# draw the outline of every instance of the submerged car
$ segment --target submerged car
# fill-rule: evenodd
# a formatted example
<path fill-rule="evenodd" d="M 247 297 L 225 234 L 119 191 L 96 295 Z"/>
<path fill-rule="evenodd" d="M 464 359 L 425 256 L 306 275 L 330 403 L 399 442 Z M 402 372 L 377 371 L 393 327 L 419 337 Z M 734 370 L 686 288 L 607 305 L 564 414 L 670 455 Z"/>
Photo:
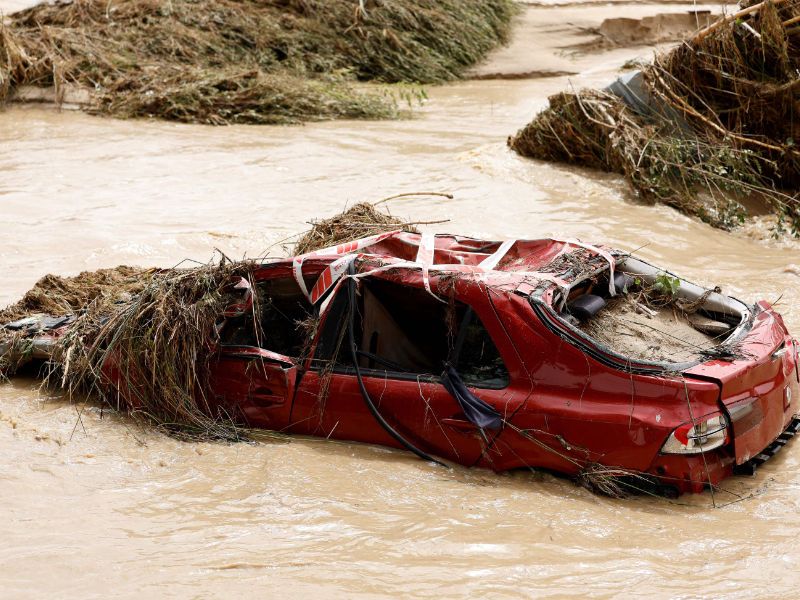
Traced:
<path fill-rule="evenodd" d="M 713 289 L 709 291 L 627 254 L 569 239 L 489 241 L 449 235 L 416 234 L 396 231 L 296 257 L 266 262 L 234 286 L 242 301 L 222 320 L 210 378 L 214 408 L 251 427 L 409 449 L 423 458 L 505 471 L 532 467 L 576 477 L 600 470 L 636 488 L 672 495 L 701 491 L 735 473 L 750 473 L 785 444 L 799 428 L 797 401 L 800 390 L 797 343 L 789 334 L 780 315 L 763 301 L 751 306 Z"/>

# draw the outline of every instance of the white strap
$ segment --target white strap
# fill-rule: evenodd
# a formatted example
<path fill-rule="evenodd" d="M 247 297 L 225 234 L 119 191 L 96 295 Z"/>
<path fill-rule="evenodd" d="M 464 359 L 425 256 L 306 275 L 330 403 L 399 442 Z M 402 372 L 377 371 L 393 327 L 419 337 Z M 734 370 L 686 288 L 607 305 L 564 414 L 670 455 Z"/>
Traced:
<path fill-rule="evenodd" d="M 494 270 L 495 268 L 517 241 L 516 239 L 504 241 L 499 247 L 497 251 L 483 260 L 480 264 L 480 266 L 487 270 Z"/>
<path fill-rule="evenodd" d="M 441 302 L 446 302 L 432 292 L 430 284 L 430 268 L 434 265 L 435 247 L 435 234 L 427 232 L 422 234 L 416 260 L 416 264 L 422 268 L 423 282 L 426 291 L 432 296 Z"/>
<path fill-rule="evenodd" d="M 378 234 L 350 242 L 345 243 L 310 252 L 294 257 L 293 262 L 293 270 L 294 276 L 303 294 L 313 303 L 312 298 L 312 294 L 308 290 L 302 274 L 302 268 L 304 260 L 309 257 L 316 256 L 344 255 L 377 243 L 402 232 L 402 230 L 394 230 L 392 231 Z"/>
<path fill-rule="evenodd" d="M 616 292 L 614 282 L 614 275 L 616 262 L 613 256 L 605 250 L 601 248 L 587 244 L 575 239 L 571 239 L 567 240 L 555 240 L 571 245 L 581 247 L 604 258 L 609 264 L 609 292 L 612 297 L 616 295 Z"/>
<path fill-rule="evenodd" d="M 303 256 L 298 256 L 293 258 L 293 272 L 295 279 L 299 286 L 303 294 L 310 300 L 310 295 L 308 291 L 302 274 Z"/>

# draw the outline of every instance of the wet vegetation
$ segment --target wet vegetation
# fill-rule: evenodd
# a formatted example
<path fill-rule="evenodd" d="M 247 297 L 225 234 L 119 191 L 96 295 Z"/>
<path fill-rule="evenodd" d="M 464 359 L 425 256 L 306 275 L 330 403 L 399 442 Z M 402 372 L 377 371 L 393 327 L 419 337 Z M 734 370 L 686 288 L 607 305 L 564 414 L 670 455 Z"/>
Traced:
<path fill-rule="evenodd" d="M 72 396 L 96 398 L 117 411 L 128 413 L 180 438 L 236 440 L 251 436 L 250 432 L 240 426 L 233 415 L 224 413 L 210 401 L 209 377 L 226 308 L 242 300 L 234 285 L 241 277 L 251 280 L 256 261 L 231 261 L 223 257 L 219 262 L 185 268 L 163 269 L 141 269 L 124 266 L 82 273 L 74 277 L 45 276 L 18 302 L 0 311 L 0 377 L 10 377 L 36 357 L 33 353 L 34 340 L 42 334 L 36 323 L 22 329 L 5 328 L 6 323 L 27 318 L 35 322 L 42 316 L 72 318 L 47 354 L 44 370 L 46 385 Z M 414 223 L 403 221 L 367 203 L 359 203 L 337 215 L 314 222 L 311 229 L 299 237 L 294 252 L 309 251 L 395 229 L 414 230 Z M 255 294 L 250 322 L 256 337 L 259 329 L 258 298 Z"/>
<path fill-rule="evenodd" d="M 378 209 L 375 204 L 361 202 L 330 218 L 314 220 L 309 223 L 313 227 L 303 234 L 295 244 L 294 253 L 298 255 L 320 250 L 359 239 L 395 230 L 402 230 L 407 232 L 418 233 L 417 225 L 430 223 L 406 221 Z M 446 194 L 426 194 L 453 197 Z"/>
<path fill-rule="evenodd" d="M 154 117 L 194 123 L 284 123 L 341 118 L 396 118 L 403 102 L 425 94 L 417 85 L 452 81 L 507 38 L 514 9 L 513 0 L 408 0 L 400 3 L 377 0 L 77 0 L 69 3 L 43 4 L 11 15 L 5 25 L 0 25 L 0 100 L 9 98 L 19 86 L 55 87 L 60 94 L 68 84 L 92 91 L 89 110 L 119 117 Z M 375 87 L 361 86 L 359 81 L 401 85 Z"/>
<path fill-rule="evenodd" d="M 800 51 L 800 0 L 775 0 L 761 3 L 743 2 L 741 12 L 718 21 L 642 69 L 641 104 L 633 107 L 608 90 L 585 90 L 552 95 L 549 106 L 509 140 L 510 147 L 521 155 L 549 161 L 571 163 L 623 174 L 641 199 L 670 205 L 720 228 L 729 229 L 741 224 L 750 213 L 747 206 L 755 205 L 777 215 L 777 229 L 800 235 Z"/>

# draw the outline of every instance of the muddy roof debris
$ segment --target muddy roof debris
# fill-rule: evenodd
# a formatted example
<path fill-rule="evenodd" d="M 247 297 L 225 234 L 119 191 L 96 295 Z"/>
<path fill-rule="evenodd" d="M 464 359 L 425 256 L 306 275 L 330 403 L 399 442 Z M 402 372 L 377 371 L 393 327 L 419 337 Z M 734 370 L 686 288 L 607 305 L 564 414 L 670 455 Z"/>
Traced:
<path fill-rule="evenodd" d="M 512 0 L 449 0 L 434 3 L 418 0 L 397 3 L 351 0 L 147 0 L 78 0 L 43 4 L 9 15 L 5 24 L 0 23 L 0 101 L 10 98 L 21 86 L 54 87 L 59 102 L 70 85 L 89 92 L 87 109 L 119 117 L 156 117 L 193 123 L 287 123 L 338 118 L 394 118 L 400 114 L 399 102 L 424 95 L 420 88 L 374 90 L 353 85 L 360 81 L 419 84 L 436 83 L 454 79 L 507 37 L 515 6 Z"/>
<path fill-rule="evenodd" d="M 769 211 L 777 217 L 777 232 L 789 231 L 800 236 L 800 155 L 797 144 L 800 133 L 800 0 L 775 0 L 757 3 L 741 2 L 741 10 L 716 21 L 673 50 L 657 55 L 653 64 L 644 66 L 640 72 L 622 78 L 607 88 L 565 92 L 552 96 L 548 107 L 508 141 L 511 149 L 524 156 L 550 161 L 577 164 L 623 174 L 642 200 L 665 203 L 722 229 L 734 228 L 757 211 Z"/>
<path fill-rule="evenodd" d="M 100 301 L 111 304 L 129 299 L 143 290 L 149 279 L 158 270 L 125 266 L 84 272 L 74 277 L 61 277 L 50 274 L 43 277 L 30 289 L 20 301 L 0 311 L 0 324 L 35 314 L 44 314 L 52 316 L 63 316 L 75 314 L 95 302 Z"/>

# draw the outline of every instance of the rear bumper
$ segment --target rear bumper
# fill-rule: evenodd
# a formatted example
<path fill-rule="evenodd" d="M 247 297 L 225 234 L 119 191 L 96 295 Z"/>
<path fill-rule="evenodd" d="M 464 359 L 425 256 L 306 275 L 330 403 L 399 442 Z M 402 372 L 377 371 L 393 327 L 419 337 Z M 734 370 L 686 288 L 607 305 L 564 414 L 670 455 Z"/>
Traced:
<path fill-rule="evenodd" d="M 749 475 L 754 475 L 758 467 L 768 460 L 778 452 L 794 437 L 800 432 L 800 417 L 795 416 L 791 421 L 788 427 L 771 443 L 758 454 L 746 462 L 740 465 L 736 465 L 733 470 L 734 474 Z"/>
<path fill-rule="evenodd" d="M 716 486 L 724 479 L 732 475 L 753 475 L 757 468 L 778 452 L 794 437 L 800 433 L 800 417 L 794 416 L 788 426 L 777 437 L 755 456 L 743 464 L 737 465 L 733 451 L 729 446 L 705 454 L 689 456 L 660 454 L 649 468 L 649 473 L 657 478 L 663 491 L 667 493 L 671 491 L 679 493 L 700 493 L 710 485 Z"/>
<path fill-rule="evenodd" d="M 689 493 L 701 493 L 708 485 L 716 486 L 724 479 L 732 475 L 735 464 L 735 457 L 728 447 L 702 454 L 694 455 L 659 454 L 649 470 L 650 474 L 656 477 L 664 493 L 669 496 L 671 491 L 678 494 Z"/>

